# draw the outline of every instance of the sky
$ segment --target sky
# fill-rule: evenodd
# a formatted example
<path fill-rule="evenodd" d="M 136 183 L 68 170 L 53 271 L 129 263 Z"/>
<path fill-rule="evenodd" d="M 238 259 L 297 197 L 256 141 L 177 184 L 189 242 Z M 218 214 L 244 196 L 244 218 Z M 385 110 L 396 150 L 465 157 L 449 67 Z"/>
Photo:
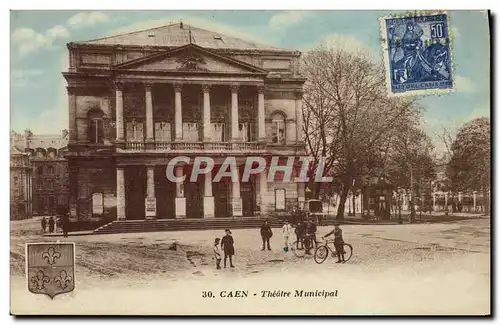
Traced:
<path fill-rule="evenodd" d="M 65 81 L 60 72 L 67 71 L 68 57 L 66 43 L 74 41 L 83 41 L 127 32 L 147 29 L 177 22 L 181 20 L 194 26 L 261 43 L 304 52 L 323 42 L 333 41 L 349 50 L 362 49 L 381 59 L 379 17 L 397 13 L 389 11 L 11 11 L 11 129 L 20 132 L 28 128 L 35 133 L 59 133 L 68 126 L 68 113 Z M 478 11 L 450 11 L 450 22 L 453 38 L 453 62 L 457 92 L 439 96 L 426 96 L 419 100 L 425 111 L 421 123 L 423 129 L 434 139 L 437 149 L 443 149 L 436 136 L 443 128 L 455 133 L 461 124 L 477 117 L 490 116 L 490 104 L 489 27 L 486 14 Z"/>

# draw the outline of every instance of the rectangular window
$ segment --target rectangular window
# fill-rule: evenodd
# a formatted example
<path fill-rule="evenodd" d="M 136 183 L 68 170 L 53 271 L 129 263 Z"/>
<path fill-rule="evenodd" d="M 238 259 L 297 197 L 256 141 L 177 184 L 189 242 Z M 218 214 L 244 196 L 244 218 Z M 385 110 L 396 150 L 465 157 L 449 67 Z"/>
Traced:
<path fill-rule="evenodd" d="M 253 123 L 247 122 L 243 122 L 245 123 L 239 123 L 239 127 L 240 137 L 242 142 L 250 142 L 254 141 L 253 132 L 254 127 L 255 129 L 255 125 Z"/>
<path fill-rule="evenodd" d="M 91 119 L 90 122 L 90 129 L 89 140 L 91 143 L 98 144 L 102 144 L 104 139 L 103 134 L 103 123 L 102 119 Z"/>
<path fill-rule="evenodd" d="M 127 122 L 127 132 L 126 137 L 127 135 L 127 141 L 134 142 L 143 142 L 144 140 L 144 131 L 143 122 L 137 121 Z"/>
<path fill-rule="evenodd" d="M 199 140 L 199 136 L 198 123 L 190 122 L 184 122 L 183 125 L 183 137 L 184 141 L 189 142 L 198 142 Z"/>
<path fill-rule="evenodd" d="M 169 142 L 171 141 L 171 127 L 170 123 L 165 122 L 161 121 L 163 122 L 155 122 L 155 139 L 156 141 Z"/>
<path fill-rule="evenodd" d="M 226 140 L 225 127 L 225 123 L 211 123 L 211 129 L 212 127 L 211 134 L 212 141 L 217 142 L 225 142 Z"/>

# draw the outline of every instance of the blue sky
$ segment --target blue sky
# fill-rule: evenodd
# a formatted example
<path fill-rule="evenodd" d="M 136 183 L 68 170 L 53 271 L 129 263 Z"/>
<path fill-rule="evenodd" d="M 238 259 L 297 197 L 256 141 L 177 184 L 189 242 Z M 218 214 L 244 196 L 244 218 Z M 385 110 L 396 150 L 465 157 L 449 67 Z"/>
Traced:
<path fill-rule="evenodd" d="M 179 11 L 11 11 L 11 128 L 19 132 L 29 127 L 34 133 L 59 133 L 61 129 L 67 128 L 67 101 L 65 93 L 65 82 L 61 74 L 67 68 L 67 55 L 66 42 L 87 40 L 124 32 L 152 28 L 182 20 L 195 26 L 242 38 L 276 46 L 304 51 L 324 41 L 335 40 L 347 48 L 362 48 L 381 58 L 379 42 L 379 25 L 378 18 L 395 12 L 383 11 Z M 422 123 L 423 128 L 431 134 L 445 127 L 453 131 L 462 123 L 476 117 L 490 116 L 489 59 L 489 30 L 487 16 L 481 12 L 463 11 L 451 11 L 451 24 L 454 37 L 454 61 L 457 92 L 452 94 L 424 97 L 420 101 L 426 110 Z"/>

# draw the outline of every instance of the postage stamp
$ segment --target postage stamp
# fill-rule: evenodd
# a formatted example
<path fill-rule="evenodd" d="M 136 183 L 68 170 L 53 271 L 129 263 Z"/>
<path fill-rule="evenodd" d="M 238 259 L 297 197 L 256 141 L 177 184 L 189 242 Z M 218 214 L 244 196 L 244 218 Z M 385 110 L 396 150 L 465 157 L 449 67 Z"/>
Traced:
<path fill-rule="evenodd" d="M 396 16 L 388 16 L 380 18 L 381 36 L 381 43 L 386 71 L 386 82 L 388 93 L 395 96 L 440 94 L 452 92 L 455 88 L 452 64 L 452 40 L 450 33 L 449 13 L 440 11 L 426 13 L 422 12 L 416 15 Z"/>
<path fill-rule="evenodd" d="M 48 295 L 52 299 L 57 295 L 70 292 L 75 289 L 75 264 L 74 243 L 26 243 L 26 273 L 28 289 L 31 293 Z"/>

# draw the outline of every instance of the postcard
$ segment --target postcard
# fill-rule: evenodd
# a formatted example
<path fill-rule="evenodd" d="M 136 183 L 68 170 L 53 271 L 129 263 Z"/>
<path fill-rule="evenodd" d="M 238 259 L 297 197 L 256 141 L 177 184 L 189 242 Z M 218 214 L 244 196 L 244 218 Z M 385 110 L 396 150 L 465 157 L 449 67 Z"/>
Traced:
<path fill-rule="evenodd" d="M 33 315 L 292 316 L 491 315 L 491 228 L 490 11 L 427 10 L 417 11 L 13 11 L 11 15 L 10 248 L 11 315 Z"/>

